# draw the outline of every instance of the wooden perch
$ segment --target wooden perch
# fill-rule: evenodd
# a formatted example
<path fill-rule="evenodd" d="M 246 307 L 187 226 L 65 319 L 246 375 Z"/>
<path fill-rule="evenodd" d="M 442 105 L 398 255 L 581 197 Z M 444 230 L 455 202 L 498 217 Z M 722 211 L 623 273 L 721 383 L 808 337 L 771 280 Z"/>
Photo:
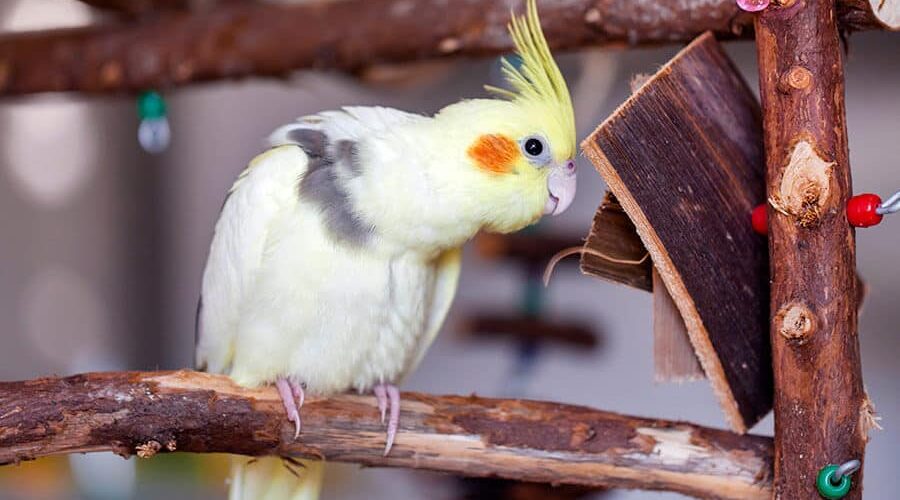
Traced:
<path fill-rule="evenodd" d="M 274 388 L 246 389 L 235 385 L 227 377 L 187 371 L 96 373 L 0 384 L 0 465 L 65 453 L 112 451 L 124 456 L 182 451 L 203 453 L 220 452 L 250 455 L 288 455 L 381 466 L 417 468 L 476 477 L 498 477 L 525 481 L 676 491 L 702 497 L 731 498 L 769 498 L 771 491 L 772 439 L 738 434 L 682 423 L 624 416 L 577 406 L 541 402 L 403 393 L 400 431 L 389 457 L 382 457 L 385 432 L 373 397 L 342 395 L 327 399 L 309 397 L 303 409 L 303 429 L 298 440 L 292 442 L 293 426 L 284 417 L 283 407 Z"/>
<path fill-rule="evenodd" d="M 588 353 L 598 346 L 598 335 L 586 325 L 572 321 L 561 322 L 557 321 L 552 322 L 524 314 L 515 316 L 485 313 L 473 315 L 465 321 L 462 330 L 469 335 L 481 337 L 509 337 L 523 341 L 550 343 L 577 348 L 580 353 Z"/>
<path fill-rule="evenodd" d="M 872 409 L 863 389 L 857 323 L 858 286 L 853 228 L 847 223 L 845 206 L 852 192 L 846 126 L 842 52 L 832 2 L 798 2 L 790 7 L 769 7 L 757 20 L 757 39 L 761 95 L 763 103 L 769 208 L 769 241 L 771 276 L 771 339 L 775 386 L 776 498 L 812 498 L 817 496 L 815 483 L 818 470 L 828 464 L 840 464 L 853 459 L 863 460 L 868 431 L 872 423 Z M 862 469 L 853 478 L 854 485 L 846 499 L 861 499 Z"/>
<path fill-rule="evenodd" d="M 217 3 L 222 3 L 222 0 L 79 0 L 82 2 L 94 8 L 129 16 L 140 16 L 158 13 L 173 10 L 180 10 L 184 11 L 206 9 L 213 7 Z M 227 1 L 237 1 L 235 0 L 224 0 Z"/>
<path fill-rule="evenodd" d="M 512 44 L 505 27 L 509 20 L 509 3 L 490 0 L 456 3 L 443 0 L 323 0 L 291 4 L 228 2 L 206 11 L 163 11 L 135 22 L 105 24 L 91 27 L 0 36 L 0 96 L 55 91 L 108 92 L 167 88 L 194 82 L 256 76 L 284 76 L 297 69 L 330 69 L 354 71 L 373 65 L 464 55 L 479 56 L 509 52 Z M 543 29 L 554 50 L 613 44 L 655 44 L 687 41 L 709 29 L 721 38 L 745 37 L 752 31 L 752 16 L 739 10 L 733 0 L 693 2 L 681 0 L 577 0 L 565 2 L 542 2 L 540 7 Z M 841 0 L 842 25 L 847 31 L 884 28 L 866 0 Z M 187 0 L 144 0 L 145 6 L 186 4 Z M 125 5 L 116 0 L 89 0 L 94 4 Z"/>
<path fill-rule="evenodd" d="M 581 144 L 586 155 L 598 169 L 634 225 L 685 322 L 693 348 L 734 430 L 745 431 L 771 410 L 772 381 L 768 335 L 768 295 L 765 239 L 754 233 L 748 220 L 753 207 L 765 200 L 764 164 L 759 105 L 713 36 L 708 33 L 695 40 L 649 80 Z"/>

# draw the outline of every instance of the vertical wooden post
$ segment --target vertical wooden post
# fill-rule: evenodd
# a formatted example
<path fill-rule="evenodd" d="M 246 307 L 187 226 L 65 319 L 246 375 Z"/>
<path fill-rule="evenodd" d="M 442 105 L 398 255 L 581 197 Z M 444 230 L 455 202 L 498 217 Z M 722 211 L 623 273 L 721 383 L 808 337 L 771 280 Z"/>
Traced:
<path fill-rule="evenodd" d="M 825 0 L 782 0 L 778 6 L 775 2 L 755 20 L 764 123 L 770 227 L 769 242 L 771 277 L 771 335 L 775 384 L 775 499 L 818 498 L 815 483 L 818 470 L 827 464 L 863 458 L 869 416 L 862 384 L 857 329 L 857 282 L 855 278 L 855 236 L 846 219 L 845 208 L 851 189 L 845 116 L 842 54 L 835 18 L 834 2 Z M 861 498 L 861 470 L 853 478 L 854 487 L 846 498 Z"/>

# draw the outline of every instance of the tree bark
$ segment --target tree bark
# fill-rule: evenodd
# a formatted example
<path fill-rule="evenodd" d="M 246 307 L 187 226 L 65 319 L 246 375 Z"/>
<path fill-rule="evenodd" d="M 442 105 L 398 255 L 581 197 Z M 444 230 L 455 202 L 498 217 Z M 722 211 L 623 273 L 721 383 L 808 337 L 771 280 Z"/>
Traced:
<path fill-rule="evenodd" d="M 759 16 L 756 26 L 766 155 L 769 208 L 769 243 L 771 282 L 771 337 L 775 385 L 775 498 L 816 498 L 816 474 L 822 466 L 863 458 L 871 412 L 862 385 L 857 326 L 857 289 L 854 231 L 846 220 L 845 205 L 852 192 L 846 130 L 842 55 L 833 2 L 798 0 L 790 6 L 772 6 Z M 847 499 L 861 498 L 861 470 L 853 479 L 854 486 Z"/>
<path fill-rule="evenodd" d="M 231 453 L 249 455 L 285 455 L 359 463 L 367 465 L 418 468 L 476 477 L 496 477 L 534 482 L 667 490 L 703 497 L 730 498 L 762 498 L 770 496 L 771 438 L 736 434 L 683 423 L 624 416 L 571 405 L 525 401 L 403 393 L 400 431 L 390 455 L 383 458 L 384 432 L 373 397 L 342 395 L 329 398 L 308 398 L 302 410 L 303 426 L 299 439 L 293 442 L 293 425 L 286 420 L 277 392 L 272 388 L 248 389 L 234 385 L 227 377 L 187 371 L 98 373 L 0 384 L 0 465 L 62 453 L 113 451 L 123 456 L 137 455 L 144 457 L 171 451 Z"/>
<path fill-rule="evenodd" d="M 472 2 L 449 2 L 445 0 L 320 0 L 291 5 L 229 1 L 211 10 L 187 11 L 160 11 L 137 22 L 108 24 L 82 28 L 0 36 L 0 96 L 54 91 L 107 92 L 166 88 L 196 82 L 254 76 L 284 76 L 296 69 L 333 69 L 352 72 L 372 65 L 456 56 L 481 56 L 509 52 L 512 47 L 506 28 L 509 18 L 508 3 L 491 0 Z M 674 0 L 576 0 L 565 2 L 542 2 L 540 9 L 545 32 L 554 50 L 603 45 L 628 45 L 685 42 L 708 30 L 722 38 L 747 37 L 752 30 L 752 16 L 739 10 L 733 0 L 696 1 Z M 861 0 L 841 0 L 841 12 L 847 30 L 884 28 L 867 3 Z M 185 3 L 174 0 L 154 0 L 149 6 Z M 109 0 L 90 0 L 96 4 L 120 4 Z"/>

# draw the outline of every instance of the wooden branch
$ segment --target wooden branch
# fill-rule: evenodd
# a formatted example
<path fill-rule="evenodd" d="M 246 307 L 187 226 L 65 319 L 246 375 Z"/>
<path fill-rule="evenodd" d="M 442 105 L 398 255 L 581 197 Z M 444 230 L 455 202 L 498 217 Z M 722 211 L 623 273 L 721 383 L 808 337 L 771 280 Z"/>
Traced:
<path fill-rule="evenodd" d="M 855 273 L 855 233 L 846 220 L 845 205 L 852 192 L 847 140 L 842 53 L 832 2 L 797 2 L 788 7 L 770 7 L 759 17 L 756 28 L 765 136 L 769 209 L 769 242 L 771 277 L 771 339 L 775 383 L 776 475 L 776 498 L 815 498 L 817 470 L 828 464 L 863 458 L 871 409 L 863 391 L 857 325 L 858 282 Z M 854 487 L 846 499 L 861 499 L 861 470 L 853 480 Z"/>
<path fill-rule="evenodd" d="M 494 314 L 476 314 L 466 320 L 463 325 L 462 330 L 469 335 L 481 337 L 510 337 L 517 340 L 570 346 L 576 348 L 582 353 L 589 353 L 598 346 L 598 335 L 586 325 L 572 321 L 561 322 L 557 321 L 552 322 L 524 314 L 515 316 Z"/>
<path fill-rule="evenodd" d="M 191 10 L 197 5 L 205 2 L 194 0 L 79 0 L 83 3 L 95 8 L 129 16 L 139 16 L 171 10 Z M 212 3 L 208 0 L 204 3 Z"/>
<path fill-rule="evenodd" d="M 112 451 L 124 456 L 180 451 L 204 453 L 221 452 L 250 455 L 289 455 L 382 466 L 418 468 L 476 477 L 498 477 L 533 482 L 669 490 L 697 496 L 723 498 L 762 498 L 770 496 L 771 438 L 736 434 L 683 423 L 624 416 L 576 406 L 541 402 L 403 393 L 400 433 L 389 456 L 383 458 L 384 432 L 374 398 L 352 395 L 308 399 L 303 409 L 303 429 L 299 439 L 292 442 L 293 426 L 284 417 L 282 406 L 274 388 L 246 389 L 235 385 L 227 377 L 187 371 L 101 373 L 0 383 L 0 465 L 64 453 Z"/>
<path fill-rule="evenodd" d="M 512 46 L 505 27 L 509 19 L 508 3 L 485 0 L 470 2 L 449 2 L 445 0 L 317 0 L 293 5 L 262 3 L 230 2 L 209 11 L 167 11 L 138 22 L 104 25 L 84 28 L 0 36 L 0 96 L 55 91 L 108 92 L 166 88 L 187 83 L 252 76 L 284 76 L 293 70 L 310 68 L 355 71 L 378 63 L 397 63 L 459 55 L 478 56 L 508 52 Z M 733 0 L 693 2 L 681 0 L 576 0 L 565 2 L 542 2 L 540 9 L 545 32 L 554 49 L 574 49 L 588 46 L 684 42 L 709 29 L 722 39 L 749 36 L 753 17 L 739 10 Z M 881 28 L 868 3 L 860 0 L 841 0 L 846 30 Z M 95 3 L 124 4 L 113 0 L 89 0 Z M 154 0 L 150 3 L 183 3 L 176 0 Z"/>

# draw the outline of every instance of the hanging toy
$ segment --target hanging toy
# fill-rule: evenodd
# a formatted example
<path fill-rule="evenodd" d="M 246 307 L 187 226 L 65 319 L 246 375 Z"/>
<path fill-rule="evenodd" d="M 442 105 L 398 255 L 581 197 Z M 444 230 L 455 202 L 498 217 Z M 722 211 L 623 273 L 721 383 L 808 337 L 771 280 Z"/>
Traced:
<path fill-rule="evenodd" d="M 168 148 L 171 138 L 169 125 L 166 114 L 166 105 L 164 99 L 157 91 L 145 91 L 138 96 L 138 113 L 141 121 L 138 130 L 138 140 L 143 149 L 149 153 L 156 154 L 163 152 Z"/>
<path fill-rule="evenodd" d="M 816 485 L 820 496 L 825 499 L 830 500 L 839 500 L 845 497 L 852 486 L 852 482 L 850 476 L 860 469 L 861 464 L 860 460 L 853 459 L 840 465 L 831 464 L 821 468 L 817 476 Z"/>
<path fill-rule="evenodd" d="M 882 220 L 884 215 L 890 214 L 900 211 L 900 190 L 883 203 L 878 195 L 870 193 L 855 195 L 848 200 L 846 213 L 848 222 L 855 227 L 869 227 L 879 224 Z M 760 204 L 754 208 L 751 214 L 751 224 L 755 232 L 762 235 L 766 235 L 768 231 L 767 222 L 767 209 L 766 204 Z"/>
<path fill-rule="evenodd" d="M 886 201 L 883 204 L 881 198 L 877 195 L 869 193 L 854 196 L 848 201 L 847 210 L 847 217 L 850 224 L 856 227 L 869 227 L 880 223 L 884 215 L 894 213 L 900 210 L 900 192 L 897 192 Z"/>

